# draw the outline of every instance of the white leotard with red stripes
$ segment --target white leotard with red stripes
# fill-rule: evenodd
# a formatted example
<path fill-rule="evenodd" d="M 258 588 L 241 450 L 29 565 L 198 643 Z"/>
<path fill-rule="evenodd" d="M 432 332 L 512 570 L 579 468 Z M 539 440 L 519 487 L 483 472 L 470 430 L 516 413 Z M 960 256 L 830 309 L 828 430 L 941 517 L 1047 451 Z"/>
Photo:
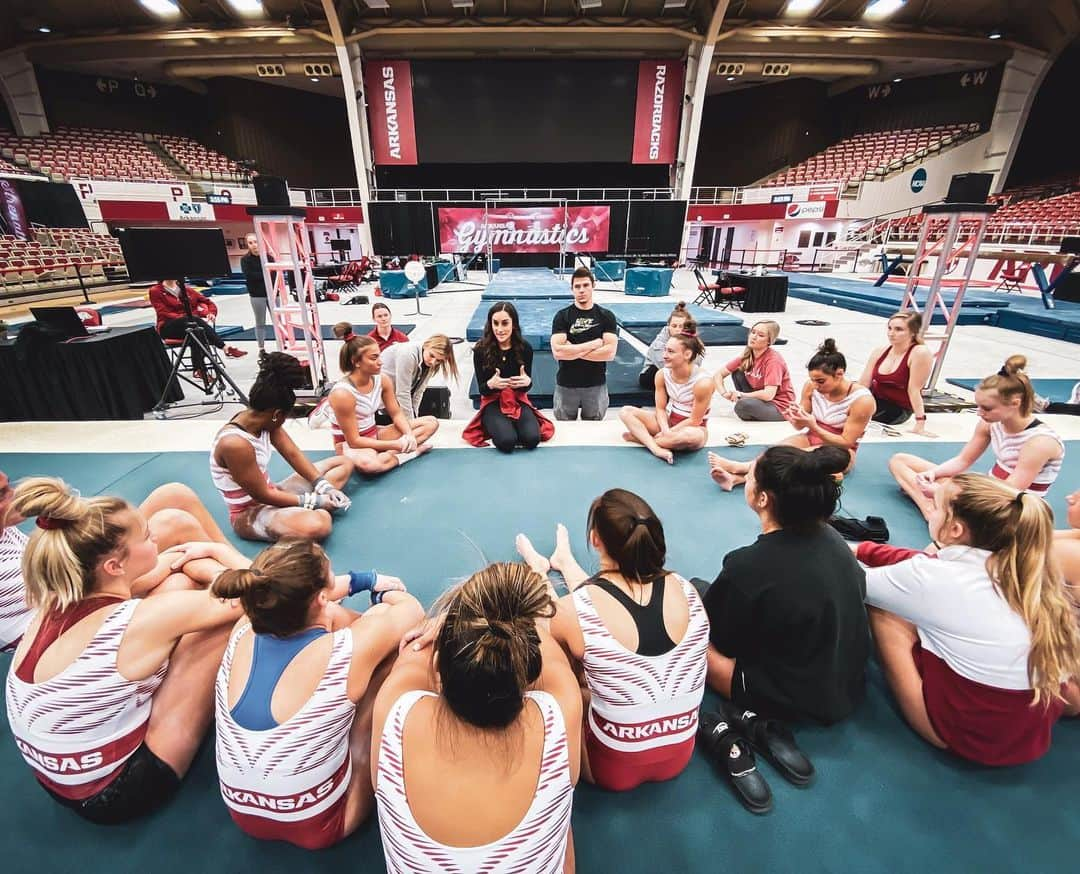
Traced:
<path fill-rule="evenodd" d="M 382 405 L 382 376 L 377 374 L 374 378 L 372 388 L 368 393 L 361 392 L 347 377 L 336 383 L 331 392 L 341 389 L 349 392 L 354 397 L 357 428 L 361 436 L 372 436 L 377 429 L 375 415 Z M 347 441 L 331 405 L 329 413 L 334 444 L 336 445 Z"/>
<path fill-rule="evenodd" d="M 403 728 L 409 712 L 417 700 L 435 693 L 418 690 L 403 694 L 390 710 L 384 726 L 379 756 L 376 791 L 380 827 L 387 871 L 391 874 L 436 871 L 452 874 L 470 872 L 530 874 L 556 874 L 563 870 L 570 823 L 573 796 L 566 729 L 562 713 L 554 697 L 544 692 L 532 691 L 525 694 L 540 709 L 544 726 L 544 743 L 534 799 L 521 822 L 508 835 L 482 846 L 465 848 L 448 846 L 430 839 L 416 822 L 409 807 L 404 778 L 406 768 L 402 753 Z"/>
<path fill-rule="evenodd" d="M 63 798 L 79 800 L 92 796 L 108 785 L 143 741 L 150 718 L 153 695 L 166 675 L 167 662 L 146 679 L 131 681 L 120 675 L 116 666 L 119 647 L 140 599 L 127 599 L 109 614 L 81 654 L 67 667 L 53 678 L 39 683 L 27 683 L 17 677 L 14 669 L 9 670 L 6 687 L 8 720 L 18 748 L 40 782 Z"/>
<path fill-rule="evenodd" d="M 694 401 L 694 392 L 696 384 L 703 379 L 712 380 L 712 375 L 706 372 L 703 368 L 697 367 L 693 369 L 689 378 L 684 384 L 675 382 L 670 369 L 666 367 L 661 370 L 668 398 L 668 402 L 666 410 L 669 416 L 675 415 L 681 419 L 688 419 L 693 411 Z M 707 418 L 709 412 L 707 408 L 702 419 Z"/>
<path fill-rule="evenodd" d="M 351 778 L 350 733 L 356 708 L 345 692 L 353 653 L 353 637 L 349 627 L 332 634 L 332 647 L 326 670 L 310 698 L 296 714 L 278 726 L 264 731 L 251 731 L 240 726 L 233 720 L 228 702 L 229 682 L 235 650 L 243 635 L 250 632 L 250 624 L 244 623 L 232 633 L 216 680 L 216 758 L 221 794 L 234 820 L 242 829 L 258 832 L 260 837 L 268 837 L 266 820 L 282 824 L 281 838 L 296 842 L 306 823 L 310 824 L 316 840 L 321 817 L 344 800 Z"/>
<path fill-rule="evenodd" d="M 13 525 L 0 531 L 0 651 L 17 645 L 30 622 L 34 612 L 25 604 L 25 588 L 22 575 L 21 560 L 29 537 Z"/>
<path fill-rule="evenodd" d="M 857 399 L 867 396 L 872 396 L 870 391 L 865 387 L 853 382 L 847 395 L 839 401 L 832 401 L 816 389 L 811 392 L 811 411 L 818 424 L 833 434 L 842 435 L 849 416 L 851 407 Z"/>
<path fill-rule="evenodd" d="M 254 436 L 239 426 L 230 422 L 218 432 L 214 439 L 210 452 L 210 473 L 213 484 L 221 493 L 229 510 L 230 517 L 234 517 L 257 502 L 234 480 L 230 471 L 216 460 L 216 453 L 219 441 L 226 436 L 238 436 L 247 441 L 253 448 L 258 468 L 268 483 L 271 482 L 268 471 L 272 448 L 269 430 Z"/>
<path fill-rule="evenodd" d="M 689 609 L 688 625 L 681 641 L 671 650 L 659 656 L 643 656 L 628 650 L 612 636 L 594 607 L 589 586 L 585 584 L 574 591 L 573 599 L 585 645 L 583 666 L 591 697 L 587 719 L 593 735 L 606 747 L 619 753 L 633 753 L 693 742 L 697 726 L 697 715 L 703 696 L 706 673 L 706 654 L 709 637 L 709 622 L 703 605 L 697 593 L 684 578 L 674 575 L 686 597 Z"/>
<path fill-rule="evenodd" d="M 1065 448 L 1061 437 L 1047 424 L 1035 419 L 1026 429 L 1014 434 L 1006 432 L 1002 423 L 996 422 L 989 425 L 991 442 L 996 461 L 989 474 L 1001 480 L 1006 480 L 1014 471 L 1018 463 L 1024 446 L 1032 438 L 1044 436 L 1053 439 L 1061 448 L 1061 453 L 1058 457 L 1047 461 L 1026 490 L 1041 495 L 1045 494 L 1056 479 L 1061 469 Z"/>

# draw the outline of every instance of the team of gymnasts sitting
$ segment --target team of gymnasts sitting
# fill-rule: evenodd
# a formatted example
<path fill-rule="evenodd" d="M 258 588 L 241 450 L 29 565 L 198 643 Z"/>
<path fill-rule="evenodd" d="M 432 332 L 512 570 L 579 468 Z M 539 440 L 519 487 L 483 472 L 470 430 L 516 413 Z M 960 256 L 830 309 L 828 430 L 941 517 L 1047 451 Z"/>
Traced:
<path fill-rule="evenodd" d="M 728 554 L 713 584 L 687 579 L 669 567 L 663 525 L 646 501 L 624 488 L 606 491 L 588 508 L 587 531 L 600 571 L 591 577 L 580 566 L 560 525 L 549 558 L 523 533 L 515 544 L 524 562 L 492 564 L 445 592 L 427 615 L 399 578 L 373 570 L 335 572 L 318 542 L 351 502 L 344 490 L 354 469 L 388 470 L 385 453 L 416 454 L 431 435 L 381 371 L 376 341 L 349 340 L 341 357 L 346 378 L 330 395 L 341 454 L 311 463 L 281 428 L 304 376 L 296 360 L 276 352 L 264 358 L 247 407 L 217 434 L 209 463 L 236 535 L 274 542 L 252 561 L 237 552 L 189 487 L 175 484 L 156 490 L 139 508 L 115 497 L 83 498 L 59 480 L 33 477 L 13 486 L 0 476 L 0 647 L 15 648 L 5 690 L 10 728 L 33 775 L 56 801 L 95 823 L 123 822 L 158 809 L 175 794 L 213 720 L 221 795 L 236 824 L 251 836 L 320 849 L 340 841 L 376 810 L 389 870 L 483 869 L 512 860 L 520 871 L 572 870 L 571 799 L 579 776 L 613 792 L 673 778 L 685 768 L 697 743 L 748 810 L 767 812 L 773 801 L 758 755 L 783 778 L 803 786 L 814 774 L 787 723 L 831 724 L 850 717 L 863 696 L 871 645 L 906 721 L 926 742 L 985 766 L 1026 763 L 1046 753 L 1055 720 L 1080 712 L 1080 632 L 1070 586 L 1080 584 L 1080 531 L 1055 532 L 1044 496 L 1060 469 L 1064 444 L 1032 414 L 1033 392 L 1016 359 L 979 385 L 976 435 L 956 458 L 937 465 L 900 454 L 890 464 L 898 483 L 926 514 L 931 547 L 919 552 L 866 543 L 849 546 L 828 524 L 875 403 L 868 389 L 846 378 L 843 358 L 828 341 L 814 357 L 800 404 L 768 359 L 775 331 L 758 325 L 746 352 L 712 380 L 691 379 L 700 348 L 673 331 L 654 385 L 700 416 L 704 390 L 733 377 L 733 400 L 768 403 L 803 432 L 742 464 L 715 456 L 712 475 L 727 488 L 739 483 L 762 532 L 752 543 Z M 870 382 L 917 366 L 910 320 L 905 341 L 882 349 Z M 664 451 L 660 415 L 623 411 L 631 436 Z M 453 353 L 421 346 L 401 372 L 431 370 Z M 296 472 L 278 484 L 267 473 L 273 446 Z M 988 443 L 997 459 L 990 476 L 966 472 Z M 391 422 L 372 433 L 366 417 L 378 397 Z M 1080 530 L 1080 492 L 1068 497 L 1070 527 Z M 701 709 L 706 684 L 722 696 L 717 710 Z M 361 614 L 341 602 L 364 592 L 372 604 Z M 772 415 L 759 404 L 745 403 L 748 418 Z M 14 526 L 25 518 L 37 521 L 29 538 Z M 366 445 L 350 442 L 353 430 L 368 432 Z"/>

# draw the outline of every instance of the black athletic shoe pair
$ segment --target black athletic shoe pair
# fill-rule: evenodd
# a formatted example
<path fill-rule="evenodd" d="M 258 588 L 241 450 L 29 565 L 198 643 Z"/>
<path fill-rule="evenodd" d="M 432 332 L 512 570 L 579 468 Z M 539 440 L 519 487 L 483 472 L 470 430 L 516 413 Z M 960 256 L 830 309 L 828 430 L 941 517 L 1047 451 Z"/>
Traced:
<path fill-rule="evenodd" d="M 841 536 L 850 541 L 871 541 L 877 543 L 887 543 L 890 535 L 886 522 L 882 517 L 874 516 L 867 516 L 864 520 L 851 517 L 833 515 L 828 522 Z"/>
<path fill-rule="evenodd" d="M 791 731 L 781 722 L 760 717 L 752 711 L 744 710 L 727 701 L 722 701 L 718 713 L 700 713 L 698 741 L 703 752 L 728 781 L 740 802 L 753 813 L 762 814 L 771 811 L 773 805 L 771 789 L 756 767 L 755 751 L 766 759 L 787 780 L 797 786 L 805 786 L 814 775 L 814 767 L 797 745 Z"/>

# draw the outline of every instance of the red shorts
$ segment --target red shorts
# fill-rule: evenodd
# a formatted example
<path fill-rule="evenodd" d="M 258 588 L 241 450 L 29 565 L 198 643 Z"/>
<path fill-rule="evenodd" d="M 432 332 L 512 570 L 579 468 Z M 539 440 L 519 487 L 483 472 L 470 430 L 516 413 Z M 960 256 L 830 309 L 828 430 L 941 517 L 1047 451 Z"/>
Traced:
<path fill-rule="evenodd" d="M 925 650 L 916 641 L 911 653 L 923 681 L 923 697 L 931 724 L 950 750 L 960 756 L 984 765 L 999 766 L 1023 764 L 1041 757 L 1050 746 L 1052 727 L 1063 711 L 1063 704 L 1059 698 L 1032 706 L 1033 693 L 1029 690 L 1000 689 L 971 680 L 956 673 L 939 657 Z"/>
<path fill-rule="evenodd" d="M 335 451 L 338 455 L 342 454 L 346 445 L 346 442 L 343 436 L 334 435 L 333 439 Z M 374 425 L 360 432 L 359 436 L 370 439 L 377 439 L 378 435 L 378 426 Z"/>
<path fill-rule="evenodd" d="M 685 416 L 673 412 L 668 415 L 669 424 L 673 426 L 677 425 L 684 421 L 688 420 L 689 416 Z M 707 427 L 707 416 L 702 421 L 700 427 Z"/>
<path fill-rule="evenodd" d="M 627 791 L 647 782 L 662 782 L 672 779 L 682 772 L 690 761 L 695 745 L 694 737 L 676 744 L 630 753 L 614 750 L 602 743 L 596 736 L 587 717 L 585 723 L 585 747 L 593 782 L 602 788 L 612 791 Z"/>
<path fill-rule="evenodd" d="M 825 441 L 815 432 L 809 430 L 806 435 L 808 442 L 811 447 L 816 447 L 825 445 Z M 824 429 L 838 436 L 842 435 L 842 429 L 834 429 L 828 426 L 822 425 Z M 856 445 L 848 451 L 856 452 L 860 446 L 857 442 Z"/>
<path fill-rule="evenodd" d="M 334 845 L 344 838 L 346 804 L 348 796 L 346 791 L 338 801 L 321 813 L 307 819 L 288 822 L 238 812 L 230 809 L 230 814 L 240 829 L 251 837 L 262 840 L 276 840 L 285 841 L 309 850 L 323 849 Z"/>

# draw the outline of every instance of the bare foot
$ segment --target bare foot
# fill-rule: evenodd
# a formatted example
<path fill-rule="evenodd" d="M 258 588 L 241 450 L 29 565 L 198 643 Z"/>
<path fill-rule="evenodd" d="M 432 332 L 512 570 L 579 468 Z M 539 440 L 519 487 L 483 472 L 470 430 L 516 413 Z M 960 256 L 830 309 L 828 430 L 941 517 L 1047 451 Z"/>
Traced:
<path fill-rule="evenodd" d="M 416 451 L 417 455 L 421 455 L 425 454 L 430 451 L 435 447 L 430 443 L 423 443 L 418 446 Z"/>
<path fill-rule="evenodd" d="M 731 492 L 736 484 L 734 476 L 723 468 L 718 466 L 713 466 L 710 472 L 712 478 L 723 490 Z"/>
<path fill-rule="evenodd" d="M 527 536 L 520 532 L 515 539 L 515 547 L 528 566 L 535 571 L 543 576 L 547 574 L 550 569 L 550 564 L 547 558 L 539 554 Z"/>
<path fill-rule="evenodd" d="M 621 436 L 624 441 L 629 442 L 635 443 L 637 442 L 630 432 L 626 431 L 622 432 Z"/>
<path fill-rule="evenodd" d="M 570 563 L 574 561 L 569 539 L 568 530 L 562 523 L 558 523 L 556 529 L 556 546 L 550 560 L 551 567 L 561 571 Z"/>
<path fill-rule="evenodd" d="M 674 456 L 672 451 L 658 446 L 655 450 L 650 450 L 654 456 L 664 461 L 670 465 L 674 463 Z"/>

